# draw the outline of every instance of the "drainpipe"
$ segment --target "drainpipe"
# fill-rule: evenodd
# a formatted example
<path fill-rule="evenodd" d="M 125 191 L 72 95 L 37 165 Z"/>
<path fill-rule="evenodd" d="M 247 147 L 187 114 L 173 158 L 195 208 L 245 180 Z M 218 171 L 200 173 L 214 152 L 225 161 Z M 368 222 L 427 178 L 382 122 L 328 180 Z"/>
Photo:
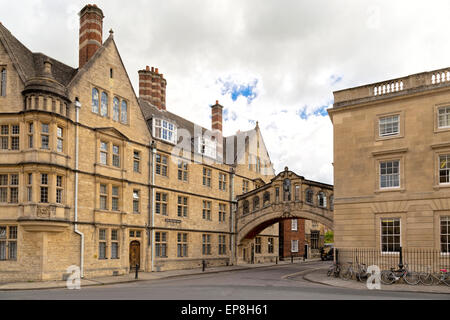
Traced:
<path fill-rule="evenodd" d="M 235 196 L 234 193 L 234 179 L 235 173 L 234 168 L 232 168 L 230 174 L 230 187 L 231 191 L 230 196 L 231 200 L 230 207 L 230 217 L 231 221 L 230 225 L 231 239 L 231 251 L 232 265 L 236 265 L 236 257 L 235 238 L 236 236 L 234 230 L 235 218 L 234 214 L 236 211 L 234 207 Z"/>
<path fill-rule="evenodd" d="M 82 279 L 84 276 L 84 235 L 78 228 L 78 223 L 77 225 L 78 219 L 78 163 L 79 149 L 78 151 L 79 145 L 78 129 L 79 123 L 79 111 L 81 107 L 81 104 L 77 96 L 75 99 L 75 111 L 76 115 L 75 130 L 75 193 L 74 216 L 74 222 L 75 220 L 74 228 L 74 232 L 79 235 L 80 235 L 81 239 L 80 262 L 80 273 Z"/>
<path fill-rule="evenodd" d="M 151 272 L 156 271 L 154 270 L 155 252 L 155 215 L 155 190 L 154 186 L 155 180 L 155 165 L 156 149 L 156 145 L 154 141 L 153 140 L 150 147 L 151 149 L 151 166 L 150 164 L 151 172 L 151 226 Z"/>

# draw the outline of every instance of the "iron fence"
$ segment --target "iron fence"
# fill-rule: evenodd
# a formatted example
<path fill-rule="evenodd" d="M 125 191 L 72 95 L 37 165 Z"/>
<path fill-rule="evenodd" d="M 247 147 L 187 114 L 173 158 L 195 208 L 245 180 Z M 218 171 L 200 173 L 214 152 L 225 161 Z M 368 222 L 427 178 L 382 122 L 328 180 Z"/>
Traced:
<path fill-rule="evenodd" d="M 378 266 L 382 270 L 389 270 L 392 268 L 398 269 L 400 265 L 407 265 L 409 270 L 415 272 L 429 272 L 438 273 L 440 269 L 450 269 L 450 253 L 443 253 L 439 250 L 433 249 L 411 248 L 401 248 L 397 251 L 393 252 L 383 252 L 383 251 L 370 248 L 335 248 L 335 261 L 342 264 L 346 264 L 351 262 L 355 264 L 362 263 L 366 264 L 367 266 L 374 265 Z"/>

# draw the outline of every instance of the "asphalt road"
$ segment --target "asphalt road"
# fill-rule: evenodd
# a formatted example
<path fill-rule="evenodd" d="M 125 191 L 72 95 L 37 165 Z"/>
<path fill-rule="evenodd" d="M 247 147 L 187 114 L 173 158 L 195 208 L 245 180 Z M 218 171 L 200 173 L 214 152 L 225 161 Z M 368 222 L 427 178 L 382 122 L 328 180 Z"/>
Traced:
<path fill-rule="evenodd" d="M 220 273 L 188 276 L 166 279 L 89 287 L 83 287 L 79 290 L 58 289 L 11 291 L 0 291 L 0 300 L 45 300 L 49 299 L 54 300 L 106 300 L 127 299 L 140 300 L 239 300 L 333 300 L 337 299 L 341 300 L 366 299 L 372 300 L 385 299 L 401 300 L 406 299 L 415 299 L 450 300 L 450 295 L 406 292 L 390 292 L 374 290 L 362 290 L 339 288 L 313 283 L 303 279 L 301 274 L 293 278 L 285 278 L 289 275 L 326 266 L 329 263 L 319 262 L 301 264 L 281 265 L 271 267 Z"/>

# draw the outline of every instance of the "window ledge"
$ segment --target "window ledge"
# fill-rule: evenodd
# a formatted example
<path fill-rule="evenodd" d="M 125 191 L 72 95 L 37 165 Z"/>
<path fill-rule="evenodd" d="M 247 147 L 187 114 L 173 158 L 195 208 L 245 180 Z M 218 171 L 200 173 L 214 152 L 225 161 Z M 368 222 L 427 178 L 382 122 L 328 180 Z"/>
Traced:
<path fill-rule="evenodd" d="M 446 184 L 442 184 L 434 185 L 433 188 L 435 190 L 440 190 L 441 188 L 445 189 L 450 188 L 450 183 Z"/>
<path fill-rule="evenodd" d="M 376 194 L 390 192 L 399 192 L 403 193 L 407 190 L 404 188 L 387 188 L 385 189 L 378 189 L 373 192 Z"/>
<path fill-rule="evenodd" d="M 406 153 L 408 150 L 408 148 L 398 148 L 400 149 L 396 149 L 386 150 L 376 151 L 372 152 L 372 156 L 376 157 L 377 156 L 387 155 L 392 154 Z"/>

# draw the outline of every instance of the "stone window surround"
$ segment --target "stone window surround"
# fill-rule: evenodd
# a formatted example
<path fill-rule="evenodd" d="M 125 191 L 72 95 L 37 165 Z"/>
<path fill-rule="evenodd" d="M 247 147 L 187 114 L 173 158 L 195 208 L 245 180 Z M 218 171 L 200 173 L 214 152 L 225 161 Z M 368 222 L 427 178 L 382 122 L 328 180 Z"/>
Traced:
<path fill-rule="evenodd" d="M 90 102 L 89 104 L 90 108 L 90 112 L 103 118 L 109 119 L 120 124 L 130 126 L 130 112 L 129 101 L 125 98 L 104 88 L 97 85 L 91 85 L 90 98 Z M 106 116 L 101 116 L 101 103 L 102 93 L 107 93 L 107 112 Z M 113 108 L 114 98 L 117 98 L 119 101 L 119 120 L 113 120 Z M 92 101 L 93 99 L 92 95 L 95 88 L 98 92 L 98 113 L 92 110 Z M 125 101 L 127 105 L 127 123 L 122 122 L 122 102 Z"/>
<path fill-rule="evenodd" d="M 375 141 L 380 141 L 399 138 L 403 138 L 405 134 L 405 111 L 394 111 L 386 113 L 378 114 L 377 114 L 374 121 L 374 131 Z M 399 117 L 399 131 L 397 134 L 385 135 L 381 136 L 379 130 L 380 127 L 379 122 L 381 118 L 383 118 L 391 116 L 395 116 L 396 115 L 400 116 Z"/>
<path fill-rule="evenodd" d="M 375 177 L 374 182 L 374 193 L 376 194 L 384 192 L 406 192 L 406 181 L 404 169 L 405 167 L 405 155 L 409 149 L 405 148 L 402 148 L 400 149 L 390 150 L 376 151 L 372 152 Z M 397 159 L 399 162 L 399 167 L 400 183 L 399 187 L 381 188 L 380 185 L 380 163 L 387 161 L 396 161 Z"/>
<path fill-rule="evenodd" d="M 122 170 L 125 166 L 125 159 L 124 154 L 126 143 L 125 141 L 112 136 L 100 133 L 96 137 L 96 151 L 97 149 L 96 156 L 96 161 L 95 165 L 100 166 L 106 167 L 117 170 Z M 113 166 L 113 146 L 119 146 L 119 167 Z M 107 155 L 106 164 L 101 164 L 101 151 L 102 153 L 101 144 L 103 142 L 107 144 L 107 152 L 106 150 Z"/>
<path fill-rule="evenodd" d="M 97 256 L 98 260 L 109 260 L 107 259 L 116 260 L 120 260 L 121 254 L 120 255 L 121 246 L 120 244 L 122 237 L 120 228 L 113 228 L 115 227 L 110 228 L 103 226 L 101 227 L 97 227 L 97 232 L 95 233 L 96 237 L 96 240 L 98 244 L 97 247 Z M 117 252 L 117 258 L 112 258 L 112 243 L 116 241 L 118 247 Z M 100 257 L 100 243 L 105 243 L 105 257 L 103 258 Z M 116 230 L 117 232 L 117 240 L 112 240 L 112 230 Z M 105 239 L 100 239 L 100 230 L 105 230 Z"/>
<path fill-rule="evenodd" d="M 96 186 L 95 190 L 96 194 L 96 206 L 94 210 L 96 211 L 112 213 L 118 213 L 123 211 L 123 201 L 122 203 L 124 189 L 120 183 L 116 183 L 103 179 L 99 179 L 95 182 Z M 100 195 L 107 195 L 106 204 L 107 205 L 106 209 L 102 209 L 100 205 Z M 112 210 L 112 199 L 114 198 L 118 199 L 118 210 Z M 112 187 L 118 187 L 118 196 L 113 196 L 112 191 Z M 100 185 L 106 185 L 106 194 L 100 193 Z"/>
<path fill-rule="evenodd" d="M 430 146 L 433 150 L 433 159 L 434 169 L 433 167 L 434 175 L 433 188 L 434 190 L 438 190 L 441 188 L 448 188 L 450 187 L 450 183 L 440 183 L 439 168 L 440 170 L 440 159 L 439 159 L 441 155 L 450 155 L 450 143 L 444 143 L 442 144 L 437 144 Z"/>
<path fill-rule="evenodd" d="M 383 212 L 381 213 L 376 213 L 375 216 L 376 226 L 375 230 L 376 234 L 375 233 L 376 241 L 376 247 L 378 247 L 382 255 L 398 255 L 398 252 L 382 252 L 382 244 L 381 240 L 382 232 L 381 219 L 389 219 L 396 218 L 400 219 L 400 246 L 408 242 L 407 239 L 406 225 L 405 224 L 407 220 L 407 212 Z"/>
<path fill-rule="evenodd" d="M 445 132 L 450 131 L 450 126 L 444 127 L 439 127 L 438 116 L 439 118 L 438 111 L 440 108 L 449 107 L 450 107 L 450 102 L 445 102 L 443 103 L 435 104 L 433 107 L 433 113 L 432 111 L 433 116 L 434 132 L 435 133 Z"/>
<path fill-rule="evenodd" d="M 8 69 L 6 65 L 0 65 L 0 98 L 5 97 L 6 97 L 8 89 Z M 4 76 L 4 80 L 3 78 Z"/>

